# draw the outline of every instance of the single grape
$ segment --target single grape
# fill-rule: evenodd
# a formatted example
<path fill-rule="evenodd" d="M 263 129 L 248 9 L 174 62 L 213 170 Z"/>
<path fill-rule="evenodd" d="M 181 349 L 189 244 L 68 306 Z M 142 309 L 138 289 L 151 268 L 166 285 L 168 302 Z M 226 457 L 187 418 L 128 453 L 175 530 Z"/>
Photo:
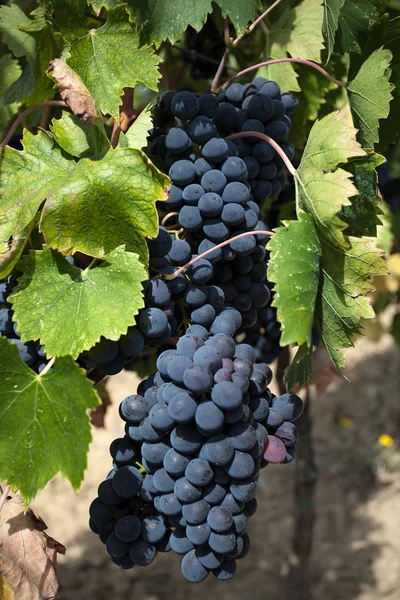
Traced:
<path fill-rule="evenodd" d="M 186 537 L 185 529 L 177 529 L 171 533 L 170 542 L 172 550 L 178 554 L 182 554 L 182 555 L 186 554 L 194 548 L 194 544 Z"/>
<path fill-rule="evenodd" d="M 212 192 L 208 192 L 203 194 L 198 203 L 198 207 L 202 215 L 206 217 L 214 217 L 218 216 L 221 212 L 223 208 L 223 201 L 220 195 L 216 193 Z"/>
<path fill-rule="evenodd" d="M 122 498 L 129 498 L 135 495 L 140 489 L 142 485 L 142 477 L 140 472 L 135 467 L 129 466 L 125 466 L 118 469 L 111 481 L 114 491 Z"/>
<path fill-rule="evenodd" d="M 193 119 L 197 114 L 199 110 L 199 102 L 197 98 L 193 93 L 186 91 L 182 91 L 174 95 L 171 100 L 171 110 L 174 116 L 180 119 L 185 120 Z"/>
<path fill-rule="evenodd" d="M 172 398 L 168 405 L 168 412 L 171 418 L 177 423 L 187 423 L 193 420 L 195 416 L 198 407 L 196 402 L 190 394 L 184 392 L 179 394 L 178 394 Z M 187 358 L 185 357 L 179 357 L 182 358 Z"/>
<path fill-rule="evenodd" d="M 179 128 L 174 127 L 169 130 L 165 140 L 165 144 L 167 149 L 174 153 L 179 153 L 183 152 L 189 148 L 191 144 L 191 140 L 187 134 L 184 130 Z"/>
<path fill-rule="evenodd" d="M 222 428 L 224 421 L 224 414 L 212 401 L 205 401 L 198 405 L 196 410 L 195 419 L 197 426 L 206 435 L 217 433 Z"/>
<path fill-rule="evenodd" d="M 139 538 L 130 543 L 129 550 L 129 555 L 134 564 L 140 566 L 146 566 L 150 564 L 154 559 L 157 553 L 156 549 L 154 545 L 150 544 L 141 538 Z"/>
<path fill-rule="evenodd" d="M 203 523 L 198 525 L 187 525 L 185 530 L 186 536 L 192 543 L 197 546 L 202 545 L 207 543 L 211 531 L 207 523 Z"/>
<path fill-rule="evenodd" d="M 205 580 L 209 573 L 209 571 L 204 567 L 196 556 L 195 550 L 192 550 L 186 554 L 183 559 L 181 569 L 182 569 L 182 573 L 185 579 L 193 583 L 197 583 Z"/>

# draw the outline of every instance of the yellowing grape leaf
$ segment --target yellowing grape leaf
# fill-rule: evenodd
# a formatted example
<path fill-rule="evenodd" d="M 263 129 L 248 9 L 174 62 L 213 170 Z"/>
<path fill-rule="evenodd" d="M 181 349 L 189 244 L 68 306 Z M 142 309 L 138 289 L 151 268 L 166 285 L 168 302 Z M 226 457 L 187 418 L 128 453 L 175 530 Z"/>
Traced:
<path fill-rule="evenodd" d="M 155 201 L 166 199 L 168 178 L 157 170 L 143 153 L 131 148 L 110 150 L 99 160 L 82 159 L 78 162 L 66 159 L 49 134 L 40 132 L 35 136 L 27 132 L 24 139 L 24 150 L 20 151 L 10 148 L 5 149 L 0 167 L 0 252 L 7 252 L 9 238 L 22 230 L 31 222 L 40 206 L 46 200 L 42 214 L 41 227 L 48 244 L 61 250 L 80 251 L 95 257 L 103 257 L 122 244 L 129 251 L 137 252 L 145 262 L 148 255 L 145 236 L 155 236 L 159 230 Z"/>
<path fill-rule="evenodd" d="M 289 344 L 304 344 L 311 345 L 311 330 L 314 318 L 315 303 L 318 289 L 320 270 L 320 259 L 321 249 L 312 216 L 300 211 L 298 221 L 285 221 L 282 227 L 277 228 L 268 245 L 271 256 L 268 266 L 268 278 L 275 283 L 273 304 L 278 310 L 277 314 L 281 327 L 282 333 L 280 342 L 282 346 Z"/>

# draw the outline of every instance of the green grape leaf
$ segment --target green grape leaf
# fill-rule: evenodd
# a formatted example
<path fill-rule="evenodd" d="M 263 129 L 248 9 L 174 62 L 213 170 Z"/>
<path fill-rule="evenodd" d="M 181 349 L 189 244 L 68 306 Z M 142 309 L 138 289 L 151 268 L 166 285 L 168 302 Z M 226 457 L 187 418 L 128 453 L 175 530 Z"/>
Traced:
<path fill-rule="evenodd" d="M 347 169 L 353 174 L 353 181 L 358 191 L 358 195 L 351 198 L 351 205 L 345 206 L 339 212 L 340 218 L 348 224 L 346 231 L 346 235 L 361 237 L 365 236 L 375 237 L 377 234 L 377 226 L 381 224 L 379 217 L 382 213 L 383 204 L 378 191 L 378 180 L 376 169 L 378 166 L 385 162 L 385 158 L 378 154 L 368 151 L 368 156 L 364 158 L 360 158 L 349 163 Z"/>
<path fill-rule="evenodd" d="M 268 277 L 277 284 L 274 304 L 277 308 L 277 316 L 283 327 L 282 343 L 305 344 L 311 348 L 312 316 L 323 341 L 337 369 L 343 368 L 343 358 L 340 350 L 351 346 L 353 337 L 360 331 L 362 319 L 370 318 L 374 313 L 366 296 L 372 289 L 371 277 L 387 272 L 381 250 L 376 247 L 374 238 L 349 236 L 344 230 L 348 225 L 342 217 L 344 209 L 351 205 L 351 199 L 361 204 L 358 195 L 363 196 L 366 202 L 374 203 L 374 176 L 370 173 L 381 161 L 381 157 L 371 152 L 364 152 L 356 140 L 356 130 L 345 121 L 340 120 L 337 113 L 333 113 L 314 123 L 299 168 L 294 173 L 296 189 L 296 208 L 299 221 L 286 223 L 286 228 L 281 228 L 270 242 L 272 270 L 268 268 Z M 303 384 L 311 372 L 310 359 L 304 346 L 287 375 L 288 388 L 297 383 Z M 360 227 L 365 226 L 365 213 L 358 206 Z M 360 188 L 359 193 L 351 180 L 351 173 L 343 169 L 352 170 Z M 295 317 L 294 310 L 300 306 L 304 311 L 304 315 Z M 289 234 L 302 232 L 305 225 L 303 239 Z M 305 251 L 312 254 L 302 261 Z M 378 216 L 374 207 L 374 220 Z M 302 264 L 307 268 L 302 272 Z M 291 298 L 297 299 L 291 304 Z"/>
<path fill-rule="evenodd" d="M 329 62 L 335 43 L 335 37 L 338 27 L 340 12 L 345 0 L 324 0 L 324 15 L 322 28 L 322 32 L 324 37 L 327 54 L 326 62 Z"/>
<path fill-rule="evenodd" d="M 7 147 L 3 152 L 0 168 L 0 195 L 1 199 L 0 214 L 0 253 L 8 251 L 8 241 L 11 236 L 21 231 L 31 222 L 44 199 L 58 187 L 60 180 L 66 177 L 74 168 L 74 163 L 65 159 L 58 148 L 54 148 L 54 141 L 46 134 L 42 132 L 35 136 L 25 131 L 24 150 L 20 151 Z"/>
<path fill-rule="evenodd" d="M 108 151 L 111 147 L 109 142 L 103 130 L 91 123 L 81 120 L 75 115 L 63 111 L 61 119 L 53 119 L 50 125 L 50 129 L 58 145 L 70 155 L 80 158 L 89 158 L 98 157 Z"/>
<path fill-rule="evenodd" d="M 398 125 L 400 118 L 400 21 L 400 17 L 397 17 L 390 21 L 383 23 L 377 32 L 377 36 L 369 39 L 370 43 L 368 47 L 371 51 L 376 48 L 383 46 L 392 52 L 393 58 L 391 64 L 392 75 L 391 80 L 394 85 L 392 93 L 393 99 L 390 103 L 390 111 L 388 117 L 380 122 L 379 127 L 379 143 L 378 148 L 379 152 L 383 152 L 389 144 L 393 143 L 400 133 Z"/>
<path fill-rule="evenodd" d="M 387 256 L 390 254 L 392 249 L 393 243 L 395 240 L 395 235 L 393 231 L 393 215 L 389 206 L 387 203 L 382 203 L 382 211 L 383 213 L 380 218 L 381 222 L 376 228 L 377 229 L 376 236 L 376 243 L 377 247 L 383 250 Z"/>
<path fill-rule="evenodd" d="M 299 347 L 294 358 L 285 371 L 284 378 L 288 392 L 294 389 L 297 384 L 300 388 L 312 380 L 313 372 L 313 346 L 309 346 L 305 343 Z"/>
<path fill-rule="evenodd" d="M 182 32 L 190 25 L 197 30 L 201 29 L 208 15 L 212 10 L 211 0 L 198 0 L 194 3 L 190 0 L 129 0 L 129 9 L 139 29 L 142 43 L 154 43 L 158 46 L 167 39 L 172 43 L 180 39 Z M 238 35 L 243 35 L 248 23 L 253 20 L 259 4 L 258 0 L 215 0 L 221 9 L 223 16 L 229 17 L 233 24 Z"/>
<path fill-rule="evenodd" d="M 379 15 L 375 7 L 367 0 L 345 0 L 340 12 L 339 21 L 339 36 L 342 52 L 355 53 L 361 54 L 371 31 L 379 21 Z"/>
<path fill-rule="evenodd" d="M 273 306 L 278 307 L 277 316 L 281 325 L 282 333 L 280 342 L 282 346 L 290 344 L 304 344 L 311 345 L 311 330 L 314 317 L 315 304 L 319 281 L 320 267 L 319 263 L 321 251 L 317 234 L 312 217 L 306 213 L 300 212 L 298 221 L 285 221 L 283 227 L 277 228 L 268 245 L 271 255 L 268 265 L 268 280 L 275 282 Z"/>
<path fill-rule="evenodd" d="M 374 312 L 369 300 L 364 295 L 373 289 L 370 277 L 377 275 L 384 275 L 387 271 L 382 256 L 382 251 L 375 247 L 375 240 L 368 238 L 360 238 L 348 237 L 347 241 L 349 246 L 345 251 L 325 242 L 321 243 L 322 255 L 321 260 L 322 270 L 316 306 L 316 322 L 322 339 L 336 367 L 340 370 L 344 365 L 344 358 L 339 350 L 353 345 L 352 340 L 356 334 L 360 332 L 362 319 L 374 317 Z"/>
<path fill-rule="evenodd" d="M 259 4 L 258 0 L 216 0 L 216 2 L 219 6 L 223 16 L 229 18 L 235 28 L 236 32 L 239 36 L 243 35 L 248 24 L 255 19 L 255 11 L 259 8 Z"/>
<path fill-rule="evenodd" d="M 35 64 L 36 46 L 34 38 L 30 35 L 20 29 L 21 26 L 28 25 L 33 21 L 15 4 L 0 7 L 0 32 L 2 35 L 4 43 L 7 45 L 15 57 L 20 57 L 25 56 L 31 65 Z"/>
<path fill-rule="evenodd" d="M 152 116 L 152 110 L 154 103 L 152 102 L 143 109 L 137 118 L 128 130 L 124 137 L 125 137 L 128 147 L 140 150 L 147 145 L 147 138 L 149 134 L 149 130 L 153 127 Z"/>
<path fill-rule="evenodd" d="M 39 22 L 29 19 L 16 4 L 0 7 L 0 32 L 5 42 L 16 57 L 26 57 L 27 63 L 21 76 L 11 86 L 4 95 L 2 99 L 3 106 L 17 102 L 24 102 L 29 106 L 48 99 L 54 95 L 51 82 L 46 75 L 46 70 L 49 62 L 59 54 L 59 46 L 61 39 L 55 35 L 50 25 L 40 21 L 41 25 L 39 29 L 34 26 Z"/>
<path fill-rule="evenodd" d="M 4 95 L 6 91 L 19 77 L 21 73 L 21 69 L 17 61 L 9 54 L 4 54 L 0 59 L 0 138 L 3 139 L 8 131 L 10 123 L 17 113 L 19 104 L 16 102 L 3 106 Z"/>
<path fill-rule="evenodd" d="M 321 62 L 321 52 L 324 46 L 322 33 L 323 7 L 320 0 L 304 0 L 294 8 L 284 12 L 282 16 L 273 26 L 267 40 L 265 59 L 285 58 L 288 54 L 295 58 L 301 58 Z M 298 75 L 290 62 L 260 68 L 258 72 L 258 76 L 265 76 L 277 82 L 283 91 L 300 91 L 298 80 Z"/>
<path fill-rule="evenodd" d="M 287 45 L 287 50 L 292 57 L 312 60 L 316 62 L 321 62 L 321 51 L 324 47 L 324 42 L 322 32 L 324 9 L 321 0 L 304 0 L 299 4 L 286 14 L 292 29 Z"/>
<path fill-rule="evenodd" d="M 351 175 L 337 166 L 352 158 L 366 155 L 355 138 L 355 130 L 344 121 L 339 119 L 337 113 L 331 113 L 320 120 L 316 121 L 310 133 L 295 180 L 297 193 L 297 208 L 312 214 L 319 237 L 339 246 L 347 246 L 343 234 L 346 224 L 337 214 L 343 205 L 350 204 L 350 198 L 357 195 L 357 190 L 351 180 Z"/>
<path fill-rule="evenodd" d="M 298 83 L 302 91 L 299 97 L 299 105 L 295 112 L 291 115 L 292 125 L 290 136 L 291 143 L 297 148 L 303 150 L 311 127 L 311 123 L 317 119 L 320 109 L 326 102 L 326 97 L 330 90 L 335 89 L 337 86 L 315 71 L 306 67 L 300 67 Z"/>
<path fill-rule="evenodd" d="M 105 7 L 108 11 L 109 10 L 118 6 L 119 2 L 119 0 L 92 0 L 92 1 L 88 3 L 93 7 L 97 15 L 98 13 L 99 15 L 101 8 Z"/>
<path fill-rule="evenodd" d="M 123 247 L 118 248 L 111 253 L 105 262 L 94 268 L 82 270 L 70 264 L 61 254 L 44 247 L 42 251 L 32 251 L 20 260 L 19 269 L 24 273 L 9 299 L 13 306 L 15 320 L 18 324 L 18 332 L 23 340 L 39 340 L 45 347 L 47 356 L 60 356 L 71 355 L 75 360 L 82 351 L 90 349 L 102 336 L 117 341 L 135 321 L 135 316 L 144 305 L 141 281 L 145 280 L 147 275 L 145 267 L 140 263 L 138 255 L 125 251 Z"/>
<path fill-rule="evenodd" d="M 291 63 L 279 63 L 277 64 L 269 65 L 265 67 L 261 67 L 257 72 L 257 76 L 265 77 L 276 82 L 280 87 L 282 92 L 299 92 L 301 89 L 298 82 L 298 76 Z M 283 58 L 287 57 L 286 49 L 276 42 L 271 44 L 271 40 L 273 39 L 273 34 L 267 37 L 267 42 L 265 56 L 265 60 Z"/>
<path fill-rule="evenodd" d="M 72 249 L 100 258 L 106 256 L 118 246 L 125 244 L 127 250 L 137 252 L 145 263 L 149 259 L 145 236 L 157 236 L 158 222 L 155 202 L 167 198 L 168 178 L 156 169 L 145 155 L 136 149 L 116 149 L 109 152 L 100 160 L 81 159 L 66 179 L 59 181 L 57 187 L 52 193 L 42 212 L 41 227 L 47 243 L 52 247 L 64 251 Z"/>
<path fill-rule="evenodd" d="M 10 343 L 4 338 L 0 338 L 0 377 L 2 388 L 0 400 L 0 436 L 2 441 L 0 449 L 0 478 L 7 481 L 15 491 L 18 488 L 27 505 L 43 487 L 59 472 L 70 481 L 75 491 L 80 487 L 87 464 L 87 454 L 91 438 L 91 430 L 87 411 L 100 404 L 100 400 L 93 387 L 93 383 L 86 378 L 84 371 L 77 366 L 70 357 L 57 359 L 50 373 L 38 375 L 21 360 L 16 346 Z"/>
<path fill-rule="evenodd" d="M 393 54 L 388 50 L 381 48 L 371 54 L 362 65 L 354 79 L 348 85 L 348 95 L 355 126 L 359 129 L 358 138 L 362 145 L 369 148 L 373 148 L 375 143 L 379 141 L 379 120 L 387 117 L 389 113 L 389 105 L 392 98 L 391 92 L 394 86 L 389 81 L 391 73 L 389 66 Z"/>
<path fill-rule="evenodd" d="M 35 78 L 31 67 L 29 63 L 26 63 L 20 75 L 5 91 L 1 99 L 1 106 L 6 107 L 13 104 L 19 104 L 22 102 L 33 93 L 35 85 Z"/>
<path fill-rule="evenodd" d="M 95 257 L 104 257 L 117 247 L 124 244 L 127 251 L 137 252 L 145 262 L 148 255 L 145 236 L 156 236 L 158 228 L 155 202 L 167 198 L 168 178 L 157 170 L 143 153 L 131 148 L 111 150 L 100 160 L 82 159 L 78 162 L 66 159 L 48 134 L 40 132 L 35 136 L 26 132 L 23 152 L 6 147 L 0 169 L 0 193 L 2 197 L 0 212 L 0 252 L 7 251 L 9 238 L 23 229 L 32 220 L 43 201 L 47 199 L 42 214 L 41 228 L 49 245 L 63 251 L 80 251 Z"/>
<path fill-rule="evenodd" d="M 139 82 L 152 89 L 157 90 L 160 75 L 157 66 L 161 60 L 149 46 L 139 46 L 139 40 L 126 12 L 126 5 L 122 5 L 110 10 L 105 24 L 98 29 L 90 28 L 86 25 L 85 5 L 76 0 L 55 0 L 55 7 L 59 10 L 56 24 L 63 34 L 68 31 L 68 40 L 71 44 L 67 61 L 71 68 L 75 70 L 82 79 L 94 98 L 99 109 L 106 114 L 111 114 L 119 123 L 119 109 L 124 87 L 133 87 Z"/>
<path fill-rule="evenodd" d="M 29 106 L 53 98 L 55 94 L 53 83 L 46 73 L 50 61 L 59 56 L 63 42 L 60 34 L 55 34 L 50 24 L 47 24 L 45 28 L 36 32 L 32 31 L 31 36 L 36 40 L 36 59 L 32 69 L 34 80 L 34 88 L 31 94 L 23 101 Z"/>

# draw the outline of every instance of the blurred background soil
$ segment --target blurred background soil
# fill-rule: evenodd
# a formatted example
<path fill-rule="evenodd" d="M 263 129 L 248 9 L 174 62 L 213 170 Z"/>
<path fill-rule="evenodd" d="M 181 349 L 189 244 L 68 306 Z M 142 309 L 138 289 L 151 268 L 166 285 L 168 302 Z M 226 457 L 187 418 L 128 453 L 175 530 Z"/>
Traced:
<path fill-rule="evenodd" d="M 191 585 L 181 576 L 179 558 L 175 553 L 159 554 L 151 567 L 122 571 L 108 559 L 103 545 L 88 527 L 88 506 L 95 496 L 97 487 L 110 468 L 108 448 L 111 441 L 124 433 L 118 414 L 118 403 L 129 393 L 135 393 L 138 380 L 134 373 L 124 372 L 110 379 L 107 386 L 113 401 L 106 414 L 104 430 L 95 428 L 85 480 L 78 496 L 62 478 L 53 479 L 32 505 L 48 525 L 48 533 L 67 547 L 66 556 L 58 558 L 60 587 L 57 600 L 93 599 L 100 600 L 198 600 L 202 599 L 303 600 L 400 600 L 400 353 L 387 334 L 377 343 L 362 338 L 347 355 L 347 374 L 352 383 L 343 380 L 332 384 L 325 393 L 311 402 L 315 458 L 318 471 L 314 504 L 316 516 L 308 577 L 296 572 L 296 557 L 292 550 L 295 513 L 294 480 L 300 462 L 279 466 L 271 465 L 261 473 L 258 489 L 258 511 L 250 522 L 251 551 L 247 558 L 239 562 L 236 577 L 228 583 L 220 583 L 211 575 L 201 584 Z M 297 506 L 300 511 L 309 507 Z"/>

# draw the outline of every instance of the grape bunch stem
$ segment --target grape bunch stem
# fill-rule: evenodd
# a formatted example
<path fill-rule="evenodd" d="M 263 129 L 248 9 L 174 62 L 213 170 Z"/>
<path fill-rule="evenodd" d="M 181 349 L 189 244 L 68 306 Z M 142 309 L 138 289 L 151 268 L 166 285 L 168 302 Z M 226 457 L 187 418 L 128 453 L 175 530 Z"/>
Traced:
<path fill-rule="evenodd" d="M 273 231 L 264 230 L 260 231 L 252 231 L 244 232 L 226 240 L 211 248 L 196 257 L 181 267 L 171 274 L 164 274 L 162 279 L 168 280 L 172 280 L 177 277 L 187 269 L 200 260 L 206 257 L 206 256 L 227 245 L 234 241 L 238 240 L 244 237 L 251 235 L 265 235 L 272 236 L 276 234 Z"/>
<path fill-rule="evenodd" d="M 250 72 L 258 69 L 262 67 L 271 65 L 275 64 L 288 63 L 292 63 L 305 65 L 315 69 L 329 80 L 339 86 L 347 87 L 346 83 L 338 80 L 333 77 L 324 69 L 319 65 L 311 61 L 305 59 L 295 58 L 281 58 L 265 61 L 251 66 L 237 73 L 226 81 L 222 86 L 221 90 L 224 90 L 236 79 Z"/>

